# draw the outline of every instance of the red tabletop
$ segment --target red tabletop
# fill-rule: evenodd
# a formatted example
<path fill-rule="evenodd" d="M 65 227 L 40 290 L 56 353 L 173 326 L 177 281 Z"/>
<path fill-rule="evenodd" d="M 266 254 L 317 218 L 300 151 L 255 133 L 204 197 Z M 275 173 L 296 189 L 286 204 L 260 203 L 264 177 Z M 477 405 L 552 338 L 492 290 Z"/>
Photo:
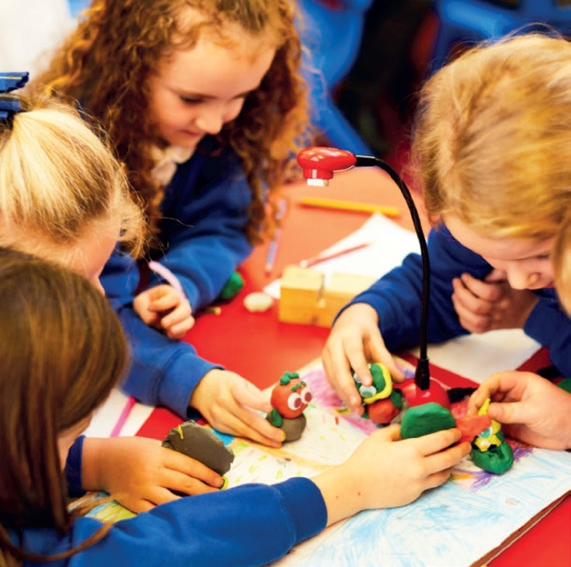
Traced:
<path fill-rule="evenodd" d="M 291 207 L 281 234 L 273 272 L 268 278 L 264 272 L 268 248 L 267 244 L 257 248 L 240 269 L 245 281 L 245 287 L 236 298 L 221 307 L 221 314 L 206 313 L 199 316 L 195 325 L 185 339 L 193 344 L 203 358 L 219 363 L 248 379 L 261 388 L 272 386 L 285 371 L 296 371 L 319 357 L 330 330 L 310 325 L 300 325 L 278 322 L 276 304 L 266 313 L 249 313 L 241 303 L 248 292 L 260 290 L 281 274 L 284 267 L 316 254 L 359 228 L 368 217 L 362 213 L 318 209 L 301 206 L 297 201 L 303 196 L 321 197 L 398 206 L 402 212 L 400 219 L 394 219 L 403 226 L 412 229 L 412 224 L 404 201 L 398 189 L 382 171 L 368 168 L 352 170 L 337 175 L 327 188 L 308 187 L 304 184 L 293 184 L 284 188 L 284 194 L 290 199 Z M 567 497 L 564 501 L 500 555 L 489 563 L 489 567 L 571 567 L 571 497 Z M 155 410 L 138 434 L 162 439 L 171 427 L 180 423 L 180 419 L 166 410 Z M 434 373 L 447 371 L 433 368 Z"/>

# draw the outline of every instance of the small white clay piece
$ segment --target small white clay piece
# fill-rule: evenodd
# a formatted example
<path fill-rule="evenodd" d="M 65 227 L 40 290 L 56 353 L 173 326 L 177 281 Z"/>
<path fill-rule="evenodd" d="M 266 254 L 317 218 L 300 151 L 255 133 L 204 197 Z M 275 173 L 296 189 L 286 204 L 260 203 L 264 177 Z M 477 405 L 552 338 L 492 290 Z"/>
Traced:
<path fill-rule="evenodd" d="M 270 309 L 273 303 L 273 298 L 267 294 L 263 292 L 252 292 L 245 297 L 243 301 L 244 307 L 250 312 L 264 312 Z"/>

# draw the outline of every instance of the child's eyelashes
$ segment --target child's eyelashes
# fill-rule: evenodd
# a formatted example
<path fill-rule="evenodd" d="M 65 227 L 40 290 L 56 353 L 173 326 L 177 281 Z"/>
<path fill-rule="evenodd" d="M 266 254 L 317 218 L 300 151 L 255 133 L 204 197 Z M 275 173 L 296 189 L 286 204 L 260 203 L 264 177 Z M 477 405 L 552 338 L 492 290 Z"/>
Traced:
<path fill-rule="evenodd" d="M 180 96 L 180 100 L 184 103 L 188 105 L 196 105 L 200 104 L 205 101 L 204 100 L 200 98 L 194 98 L 190 97 Z"/>

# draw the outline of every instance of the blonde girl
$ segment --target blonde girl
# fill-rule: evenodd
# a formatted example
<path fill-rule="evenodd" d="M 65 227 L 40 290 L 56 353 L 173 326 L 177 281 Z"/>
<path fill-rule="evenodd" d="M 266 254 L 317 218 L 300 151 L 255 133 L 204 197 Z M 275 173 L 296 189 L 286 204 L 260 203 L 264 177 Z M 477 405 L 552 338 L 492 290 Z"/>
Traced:
<path fill-rule="evenodd" d="M 9 247 L 54 261 L 80 274 L 104 295 L 98 277 L 118 241 L 135 254 L 144 247 L 145 226 L 140 209 L 131 198 L 123 169 L 102 140 L 102 132 L 94 133 L 76 111 L 55 101 L 21 99 L 22 111 L 0 122 L 0 246 Z M 138 511 L 175 498 L 170 489 L 193 494 L 217 489 L 222 481 L 219 475 L 194 460 L 164 449 L 154 440 L 133 438 L 99 439 L 90 438 L 84 442 L 84 489 L 105 489 L 128 507 Z M 50 331 L 52 322 L 48 316 L 33 334 L 37 338 Z M 104 339 L 94 336 L 88 339 L 77 334 L 77 350 L 88 348 L 83 342 L 94 343 Z M 30 396 L 41 406 L 43 396 L 41 390 L 31 389 Z M 135 466 L 124 470 L 122 463 L 123 455 L 134 461 Z M 91 373 L 92 387 L 97 389 L 98 374 Z M 128 378 L 121 386 L 129 393 L 132 388 Z M 74 298 L 69 296 L 70 309 L 74 308 Z"/>
<path fill-rule="evenodd" d="M 571 201 L 571 44 L 564 38 L 529 33 L 472 49 L 436 73 L 423 87 L 413 137 L 413 151 L 428 215 L 435 225 L 428 238 L 432 265 L 432 284 L 429 323 L 429 341 L 438 343 L 463 334 L 505 328 L 522 328 L 527 334 L 549 349 L 552 362 L 563 374 L 571 374 L 571 323 L 560 307 L 555 293 L 552 254 L 555 239 Z M 414 346 L 418 341 L 421 265 L 415 254 L 357 298 L 338 317 L 323 354 L 330 381 L 352 408 L 359 412 L 359 400 L 348 368 L 353 367 L 362 379 L 370 381 L 365 361 L 373 359 L 384 360 L 398 377 L 402 375 L 388 352 Z"/>

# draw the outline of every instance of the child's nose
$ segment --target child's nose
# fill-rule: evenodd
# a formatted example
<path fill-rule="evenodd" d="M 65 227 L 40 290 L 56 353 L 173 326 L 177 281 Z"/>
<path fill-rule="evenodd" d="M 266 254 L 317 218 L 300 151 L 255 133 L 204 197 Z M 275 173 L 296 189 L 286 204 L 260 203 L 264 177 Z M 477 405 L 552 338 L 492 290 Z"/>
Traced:
<path fill-rule="evenodd" d="M 205 111 L 200 115 L 196 121 L 197 127 L 202 131 L 209 134 L 218 134 L 222 128 L 224 122 L 222 109 L 213 108 Z"/>
<path fill-rule="evenodd" d="M 532 289 L 539 276 L 537 273 L 528 271 L 515 266 L 509 266 L 506 270 L 508 282 L 513 289 L 523 290 L 526 289 Z"/>

